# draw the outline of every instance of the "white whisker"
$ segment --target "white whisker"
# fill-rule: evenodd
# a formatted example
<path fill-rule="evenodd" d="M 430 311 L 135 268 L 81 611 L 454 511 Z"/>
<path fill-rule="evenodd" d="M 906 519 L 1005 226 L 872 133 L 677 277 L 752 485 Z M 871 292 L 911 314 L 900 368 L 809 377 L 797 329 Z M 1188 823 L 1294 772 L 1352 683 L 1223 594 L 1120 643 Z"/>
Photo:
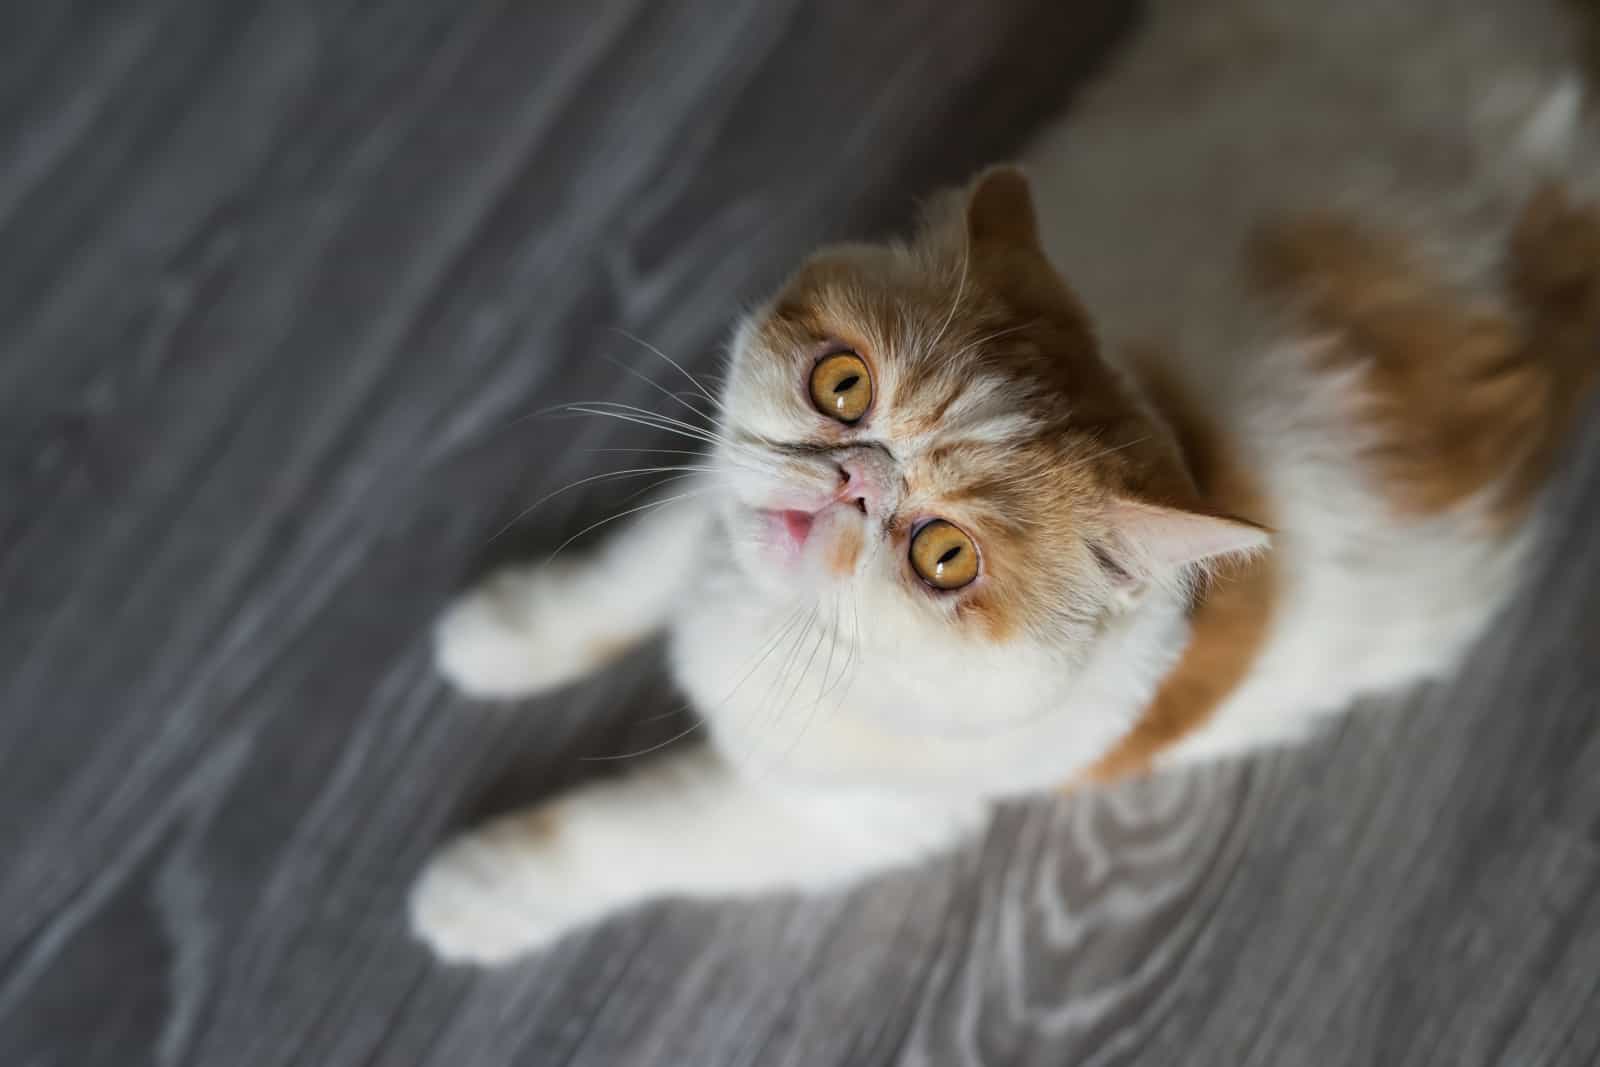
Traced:
<path fill-rule="evenodd" d="M 587 402 L 582 405 L 587 407 L 622 410 L 638 416 L 656 420 L 664 424 L 678 427 L 685 430 L 705 435 L 708 439 L 720 443 L 729 443 L 726 437 L 713 428 L 701 427 L 667 415 L 634 405 L 617 401 L 599 400 Z M 575 410 L 580 405 L 571 405 Z"/>
<path fill-rule="evenodd" d="M 765 461 L 767 457 L 749 446 L 732 440 L 723 435 L 642 408 L 611 401 L 596 401 L 559 405 L 554 411 L 610 417 L 722 447 L 729 455 L 741 455 Z"/>
<path fill-rule="evenodd" d="M 859 603 L 855 590 L 851 589 L 852 620 L 852 640 L 850 649 L 853 671 L 850 676 L 850 681 L 835 703 L 837 707 L 842 706 L 863 666 L 864 658 L 861 642 L 861 630 L 859 616 Z"/>
<path fill-rule="evenodd" d="M 816 642 L 804 665 L 798 674 L 794 685 L 784 702 L 779 717 L 780 721 L 787 716 L 789 707 L 794 701 L 805 684 L 811 668 L 824 642 L 828 637 L 828 631 L 826 626 L 819 626 Z M 820 614 L 820 602 L 817 608 Z"/>
<path fill-rule="evenodd" d="M 615 755 L 582 757 L 583 761 L 611 761 L 635 758 L 653 753 L 689 736 L 704 725 L 704 719 L 697 719 L 697 721 L 681 732 L 661 742 L 633 752 Z"/>
<path fill-rule="evenodd" d="M 649 474 L 687 471 L 692 473 L 705 472 L 715 472 L 716 468 L 708 466 L 676 466 L 647 467 L 600 473 L 576 480 L 546 494 L 521 511 L 490 538 L 491 543 L 526 518 L 534 511 L 548 501 L 574 488 L 596 482 Z"/>
<path fill-rule="evenodd" d="M 707 459 L 712 458 L 712 453 L 698 450 L 658 448 L 638 448 L 607 447 L 603 448 L 593 448 L 581 450 L 586 453 L 614 453 L 641 454 L 645 453 L 695 456 Z"/>
<path fill-rule="evenodd" d="M 949 362 L 958 363 L 967 353 L 980 346 L 1001 338 L 1028 328 L 1036 324 L 1038 320 L 1031 320 L 992 333 L 968 343 L 953 356 Z"/>
<path fill-rule="evenodd" d="M 835 593 L 833 599 L 833 625 L 824 628 L 824 633 L 829 643 L 829 652 L 824 668 L 817 698 L 812 704 L 803 723 L 780 760 L 780 764 L 789 760 L 800 744 L 815 718 L 819 708 L 829 691 L 828 681 L 838 644 L 838 630 L 841 619 L 839 608 L 839 594 Z"/>
<path fill-rule="evenodd" d="M 765 729 L 769 731 L 775 730 L 779 720 L 773 700 L 787 684 L 790 673 L 797 663 L 797 653 L 808 637 L 817 620 L 817 606 L 813 604 L 811 611 L 785 658 L 781 668 L 764 693 L 757 708 L 769 707 Z"/>
<path fill-rule="evenodd" d="M 543 566 L 548 566 L 563 550 L 579 538 L 600 527 L 633 514 L 704 495 L 713 490 L 706 489 L 692 491 L 663 499 L 649 502 L 639 506 L 625 510 L 587 526 L 561 543 L 544 562 Z"/>
<path fill-rule="evenodd" d="M 677 394 L 636 369 L 619 360 L 602 355 L 602 359 L 638 379 L 642 381 L 709 424 L 713 421 L 710 417 Z"/>
<path fill-rule="evenodd" d="M 714 404 L 718 403 L 715 397 L 705 390 L 698 380 L 676 361 L 671 358 L 655 346 L 624 329 L 614 328 L 615 332 L 626 338 L 635 342 L 658 356 L 681 373 L 697 391 Z"/>
<path fill-rule="evenodd" d="M 1148 435 L 1114 447 L 1108 448 L 1077 460 L 1074 463 L 1079 466 L 1097 461 L 1105 457 L 1136 446 L 1146 442 L 1150 439 Z"/>
<path fill-rule="evenodd" d="M 673 426 L 669 423 L 658 421 L 655 416 L 648 417 L 579 404 L 563 405 L 561 410 L 566 413 L 608 417 L 714 445 L 721 445 L 725 443 L 715 437 L 698 430 L 691 431 Z"/>
<path fill-rule="evenodd" d="M 789 614 L 786 621 L 767 643 L 762 654 L 722 700 L 720 704 L 726 704 L 744 684 L 781 644 L 784 637 L 799 623 L 804 608 L 802 604 Z"/>
<path fill-rule="evenodd" d="M 686 480 L 706 477 L 699 471 L 706 470 L 711 470 L 711 468 L 696 468 L 687 473 L 661 479 L 624 497 L 620 503 L 626 504 L 645 494 L 655 491 L 663 486 Z"/>
<path fill-rule="evenodd" d="M 971 242 L 968 238 L 963 244 L 963 257 L 956 296 L 942 325 L 932 341 L 925 347 L 930 353 L 942 340 L 949 328 L 959 308 L 962 301 L 967 280 L 971 249 Z"/>

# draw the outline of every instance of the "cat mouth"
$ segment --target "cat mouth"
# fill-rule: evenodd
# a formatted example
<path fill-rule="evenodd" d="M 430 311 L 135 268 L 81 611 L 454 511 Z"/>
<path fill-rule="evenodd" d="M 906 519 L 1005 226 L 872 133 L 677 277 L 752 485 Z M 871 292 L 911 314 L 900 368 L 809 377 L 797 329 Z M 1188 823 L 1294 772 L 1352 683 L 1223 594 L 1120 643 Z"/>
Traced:
<path fill-rule="evenodd" d="M 812 564 L 840 578 L 852 572 L 864 546 L 864 532 L 852 506 L 834 500 L 815 510 L 792 508 L 755 508 L 761 531 L 760 540 L 766 545 L 771 558 L 785 567 L 812 570 Z"/>
<path fill-rule="evenodd" d="M 767 543 L 787 557 L 796 558 L 802 554 L 816 526 L 818 512 L 789 508 L 758 508 L 756 512 L 763 526 Z"/>
<path fill-rule="evenodd" d="M 763 570 L 795 580 L 846 580 L 856 573 L 862 561 L 871 554 L 874 538 L 870 528 L 874 501 L 882 501 L 882 496 L 847 457 L 847 462 L 833 465 L 829 472 L 837 477 L 831 486 L 816 476 L 822 471 L 802 471 L 803 477 L 778 485 L 751 486 L 754 491 L 738 502 L 744 517 L 741 523 L 759 556 L 750 562 Z"/>
<path fill-rule="evenodd" d="M 777 521 L 787 539 L 795 550 L 803 548 L 810 535 L 815 523 L 815 513 L 794 509 L 787 509 L 777 512 Z"/>

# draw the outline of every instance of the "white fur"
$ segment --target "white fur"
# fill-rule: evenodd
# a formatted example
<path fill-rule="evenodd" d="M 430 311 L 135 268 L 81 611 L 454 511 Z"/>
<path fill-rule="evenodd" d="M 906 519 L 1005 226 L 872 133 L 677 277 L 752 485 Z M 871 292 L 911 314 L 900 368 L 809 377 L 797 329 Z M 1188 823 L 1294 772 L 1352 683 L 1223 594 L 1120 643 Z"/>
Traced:
<path fill-rule="evenodd" d="M 1208 725 L 1163 757 L 1172 762 L 1223 756 L 1296 739 L 1361 693 L 1398 687 L 1450 670 L 1516 585 L 1533 531 L 1495 538 L 1470 506 L 1428 522 L 1400 523 L 1382 509 L 1355 458 L 1361 443 L 1339 413 L 1351 383 L 1306 371 L 1317 338 L 1295 337 L 1235 279 L 1241 243 L 1258 219 L 1337 206 L 1410 234 L 1464 285 L 1492 296 L 1492 270 L 1514 213 L 1541 177 L 1557 174 L 1579 192 L 1600 193 L 1593 131 L 1582 127 L 1572 32 L 1554 3 L 1511 0 L 1325 3 L 1321 0 L 1166 0 L 1112 74 L 1029 157 L 1047 250 L 1089 308 L 1109 359 L 1127 342 L 1167 342 L 1188 361 L 1172 369 L 1240 439 L 1245 461 L 1264 476 L 1274 507 L 1273 551 L 1287 583 L 1267 646 L 1252 673 Z M 990 800 L 1058 785 L 1101 754 L 1135 721 L 1187 638 L 1181 590 L 1156 586 L 1130 611 L 1063 649 L 1021 639 L 1000 647 L 962 639 L 936 605 L 906 594 L 902 559 L 870 542 L 850 578 L 829 578 L 807 557 L 776 569 L 753 503 L 780 492 L 826 494 L 835 475 L 822 461 L 760 459 L 730 446 L 706 495 L 661 506 L 584 564 L 500 578 L 453 609 L 439 628 L 440 667 L 468 693 L 511 696 L 556 686 L 594 666 L 594 650 L 670 625 L 673 674 L 709 725 L 713 749 L 671 755 L 620 780 L 586 786 L 549 804 L 550 835 L 491 825 L 444 849 L 425 872 L 412 899 L 415 928 L 445 959 L 497 962 L 619 908 L 661 894 L 718 894 L 834 887 L 949 845 L 977 826 Z M 737 335 L 727 431 L 793 441 L 814 414 L 787 396 L 787 378 L 739 366 L 752 332 Z M 1016 429 L 994 393 L 975 386 L 948 431 L 987 439 Z M 831 537 L 860 520 L 837 508 L 821 519 Z M 884 507 L 916 508 L 883 476 Z"/>
<path fill-rule="evenodd" d="M 461 691 L 477 698 L 507 698 L 554 688 L 588 674 L 614 652 L 661 627 L 688 576 L 658 562 L 662 559 L 682 559 L 699 539 L 710 517 L 701 507 L 676 508 L 655 500 L 641 508 L 662 507 L 660 520 L 626 527 L 594 556 L 579 563 L 563 558 L 498 572 L 451 607 L 436 628 L 438 669 Z"/>
<path fill-rule="evenodd" d="M 525 815 L 490 825 L 449 845 L 428 867 L 412 896 L 413 919 L 441 957 L 454 961 L 496 962 L 541 946 L 576 925 L 658 895 L 692 896 L 779 890 L 833 889 L 856 871 L 896 866 L 935 852 L 982 820 L 982 808 L 974 802 L 928 805 L 882 789 L 811 791 L 741 778 L 726 761 L 703 749 L 657 763 L 617 783 L 592 784 L 574 791 L 545 811 L 550 826 L 527 827 Z"/>

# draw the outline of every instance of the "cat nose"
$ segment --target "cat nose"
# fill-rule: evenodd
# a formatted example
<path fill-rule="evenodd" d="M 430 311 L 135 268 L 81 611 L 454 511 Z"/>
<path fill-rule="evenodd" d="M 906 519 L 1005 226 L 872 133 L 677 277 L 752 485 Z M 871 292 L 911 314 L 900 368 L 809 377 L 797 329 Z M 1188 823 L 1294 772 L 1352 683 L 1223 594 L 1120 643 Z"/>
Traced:
<path fill-rule="evenodd" d="M 895 459 L 884 446 L 869 442 L 837 450 L 830 458 L 839 479 L 833 498 L 834 502 L 853 506 L 863 514 L 885 519 L 895 511 L 903 487 Z"/>
<path fill-rule="evenodd" d="M 872 504 L 876 502 L 877 494 L 873 491 L 864 465 L 858 459 L 847 459 L 836 464 L 840 479 L 840 485 L 835 499 L 852 504 L 864 515 L 870 514 Z"/>

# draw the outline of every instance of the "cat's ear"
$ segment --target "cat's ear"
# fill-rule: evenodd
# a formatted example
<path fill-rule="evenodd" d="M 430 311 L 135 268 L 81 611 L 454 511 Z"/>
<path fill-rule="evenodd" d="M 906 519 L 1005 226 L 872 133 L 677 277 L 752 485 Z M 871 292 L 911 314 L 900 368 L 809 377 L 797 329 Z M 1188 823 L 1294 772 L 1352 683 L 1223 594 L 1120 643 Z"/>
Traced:
<path fill-rule="evenodd" d="M 1218 517 L 1119 496 L 1112 499 L 1108 516 L 1113 535 L 1112 542 L 1104 548 L 1109 563 L 1129 579 L 1158 578 L 1192 564 L 1257 553 L 1269 547 L 1270 537 L 1266 529 L 1242 520 Z"/>
<path fill-rule="evenodd" d="M 982 172 L 973 182 L 967 195 L 966 223 L 969 240 L 975 245 L 1012 245 L 1035 249 L 1039 247 L 1036 217 L 1029 180 L 1017 166 L 994 166 Z"/>

